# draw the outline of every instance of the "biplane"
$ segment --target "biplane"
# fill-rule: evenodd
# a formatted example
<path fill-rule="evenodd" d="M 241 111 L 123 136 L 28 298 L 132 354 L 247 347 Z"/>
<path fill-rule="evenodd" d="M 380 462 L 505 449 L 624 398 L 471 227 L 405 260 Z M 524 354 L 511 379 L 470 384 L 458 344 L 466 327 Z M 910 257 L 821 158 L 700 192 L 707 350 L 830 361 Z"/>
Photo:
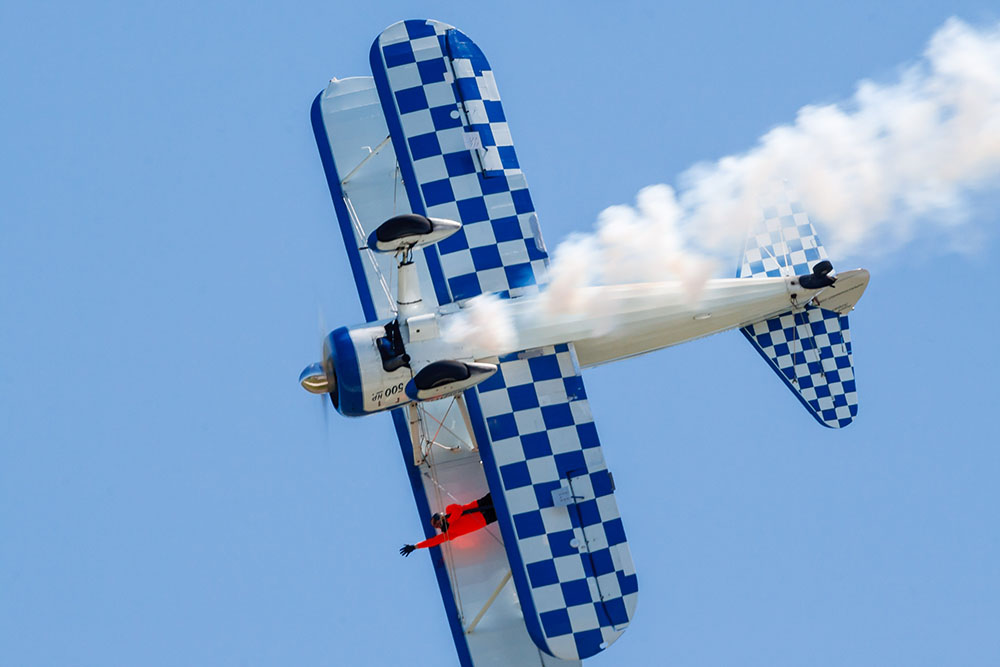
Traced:
<path fill-rule="evenodd" d="M 479 531 L 429 550 L 461 665 L 573 665 L 606 649 L 625 631 L 636 611 L 638 582 L 611 476 L 590 408 L 580 369 L 656 350 L 728 329 L 739 329 L 818 422 L 833 429 L 848 425 L 858 413 L 847 316 L 868 284 L 867 270 L 834 272 L 811 223 L 792 199 L 778 200 L 752 224 L 737 278 L 709 280 L 694 302 L 679 283 L 586 286 L 588 298 L 615 319 L 612 329 L 586 315 L 544 306 L 548 255 L 530 193 L 518 161 L 492 69 L 479 47 L 461 31 L 435 20 L 408 20 L 391 25 L 376 38 L 370 53 L 372 76 L 332 80 L 312 105 L 312 124 L 365 318 L 364 324 L 335 329 L 323 339 L 321 360 L 304 369 L 299 382 L 310 392 L 326 395 L 344 416 L 390 412 L 420 516 L 427 517 L 451 504 L 492 494 L 498 521 Z M 480 298 L 493 298 L 493 312 L 513 326 L 514 335 L 455 340 L 446 334 Z"/>

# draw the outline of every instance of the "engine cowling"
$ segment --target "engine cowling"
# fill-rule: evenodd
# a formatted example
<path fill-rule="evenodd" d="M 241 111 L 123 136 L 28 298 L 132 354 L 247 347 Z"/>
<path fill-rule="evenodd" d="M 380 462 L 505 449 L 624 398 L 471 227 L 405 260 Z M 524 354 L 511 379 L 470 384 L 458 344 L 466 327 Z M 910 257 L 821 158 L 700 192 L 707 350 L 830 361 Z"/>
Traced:
<path fill-rule="evenodd" d="M 314 364 L 306 368 L 300 377 L 301 386 L 314 393 L 329 393 L 336 410 L 346 416 L 361 416 L 398 407 L 410 401 L 404 392 L 411 375 L 407 357 L 392 358 L 391 321 L 350 327 L 341 327 L 331 332 L 324 341 L 324 361 L 320 364 Z"/>
<path fill-rule="evenodd" d="M 300 374 L 300 384 L 309 392 L 319 394 L 327 393 L 338 412 L 346 416 L 361 416 L 395 408 L 413 401 L 431 401 L 455 395 L 487 379 L 497 371 L 497 365 L 471 361 L 441 360 L 422 365 L 415 377 L 403 343 L 398 320 L 389 320 L 333 330 L 324 340 L 322 362 L 311 364 Z"/>

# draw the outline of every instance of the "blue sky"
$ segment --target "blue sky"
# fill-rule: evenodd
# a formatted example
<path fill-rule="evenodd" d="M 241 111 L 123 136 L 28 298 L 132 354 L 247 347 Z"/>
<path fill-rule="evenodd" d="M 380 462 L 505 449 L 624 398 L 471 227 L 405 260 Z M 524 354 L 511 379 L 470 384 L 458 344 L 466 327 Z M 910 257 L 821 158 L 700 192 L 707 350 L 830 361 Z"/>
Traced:
<path fill-rule="evenodd" d="M 494 67 L 517 148 L 549 246 L 591 226 L 603 207 L 632 201 L 640 187 L 672 180 L 691 164 L 749 149 L 768 128 L 791 121 L 801 105 L 846 99 L 861 78 L 889 81 L 951 14 L 982 26 L 1000 19 L 991 2 L 847 4 L 819 9 L 798 3 L 665 3 L 661 6 L 510 2 L 491 10 L 476 4 L 38 3 L 2 5 L 0 147 L 0 663 L 14 665 L 236 665 L 450 664 L 455 655 L 428 559 L 400 559 L 395 550 L 422 535 L 389 417 L 323 419 L 319 405 L 295 381 L 318 353 L 317 309 L 330 327 L 363 319 L 307 117 L 311 100 L 331 76 L 368 75 L 368 47 L 384 26 L 404 18 L 430 16 L 459 26 L 483 48 Z M 872 284 L 851 320 L 862 413 L 841 433 L 820 428 L 735 332 L 584 373 L 640 578 L 640 608 L 627 634 L 592 665 L 992 665 L 1000 662 L 1000 491 L 993 382 L 1000 364 L 993 297 L 999 198 L 987 189 L 971 201 L 970 252 L 955 252 L 950 238 L 920 232 L 903 248 L 856 258 L 872 271 Z"/>

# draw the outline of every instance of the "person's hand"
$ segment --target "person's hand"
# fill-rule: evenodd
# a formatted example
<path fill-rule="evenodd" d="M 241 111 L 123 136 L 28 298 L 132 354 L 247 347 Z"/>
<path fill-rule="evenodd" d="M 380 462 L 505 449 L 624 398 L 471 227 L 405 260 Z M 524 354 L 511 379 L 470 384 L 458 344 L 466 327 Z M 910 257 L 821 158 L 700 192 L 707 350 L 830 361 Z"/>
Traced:
<path fill-rule="evenodd" d="M 405 544 L 399 551 L 400 555 L 408 558 L 409 554 L 416 550 L 415 546 L 411 544 Z"/>

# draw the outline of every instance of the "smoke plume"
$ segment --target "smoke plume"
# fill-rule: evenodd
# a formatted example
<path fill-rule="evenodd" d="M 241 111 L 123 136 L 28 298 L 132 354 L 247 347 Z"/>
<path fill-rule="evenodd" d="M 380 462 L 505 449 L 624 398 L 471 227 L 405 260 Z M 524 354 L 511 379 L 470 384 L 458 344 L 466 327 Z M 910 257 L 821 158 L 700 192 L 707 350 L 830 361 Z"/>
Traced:
<path fill-rule="evenodd" d="M 901 69 L 898 80 L 887 85 L 862 80 L 852 98 L 844 103 L 801 107 L 793 123 L 772 128 L 749 151 L 688 168 L 678 179 L 679 191 L 662 184 L 641 189 L 633 206 L 613 206 L 600 213 L 594 232 L 572 237 L 555 249 L 551 273 L 552 305 L 573 303 L 572 285 L 586 282 L 607 284 L 640 280 L 683 280 L 696 296 L 698 284 L 712 272 L 711 256 L 732 258 L 741 246 L 749 223 L 760 216 L 760 208 L 773 184 L 786 182 L 816 225 L 832 256 L 869 255 L 904 244 L 923 232 L 960 232 L 967 217 L 967 194 L 996 184 L 1000 171 L 1000 25 L 978 29 L 951 18 L 931 37 L 921 61 Z"/>
<path fill-rule="evenodd" d="M 449 324 L 442 333 L 442 338 L 448 343 L 475 343 L 480 347 L 493 350 L 511 350 L 516 349 L 517 335 L 512 320 L 503 308 L 499 298 L 492 294 L 484 294 L 471 299 L 465 306 L 459 316 L 449 320 Z"/>
<path fill-rule="evenodd" d="M 953 18 L 935 32 L 918 62 L 902 68 L 896 81 L 890 83 L 860 82 L 850 100 L 836 104 L 802 106 L 793 122 L 770 130 L 748 151 L 691 167 L 678 177 L 678 189 L 657 184 L 640 190 L 634 205 L 611 206 L 599 214 L 594 231 L 571 236 L 553 252 L 543 310 L 600 317 L 600 304 L 589 303 L 585 285 L 646 281 L 681 280 L 694 302 L 706 280 L 721 269 L 728 276 L 751 222 L 759 218 L 776 183 L 793 192 L 816 226 L 832 258 L 841 261 L 850 256 L 874 256 L 905 244 L 923 233 L 945 233 L 957 244 L 968 234 L 968 195 L 995 186 L 1000 175 L 1000 25 L 978 29 Z M 475 326 L 464 334 L 478 336 Z"/>

